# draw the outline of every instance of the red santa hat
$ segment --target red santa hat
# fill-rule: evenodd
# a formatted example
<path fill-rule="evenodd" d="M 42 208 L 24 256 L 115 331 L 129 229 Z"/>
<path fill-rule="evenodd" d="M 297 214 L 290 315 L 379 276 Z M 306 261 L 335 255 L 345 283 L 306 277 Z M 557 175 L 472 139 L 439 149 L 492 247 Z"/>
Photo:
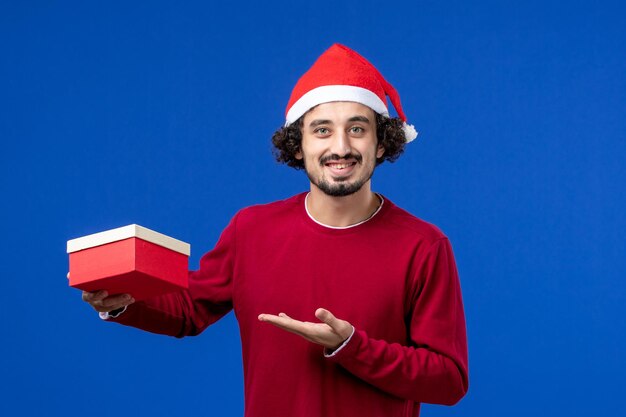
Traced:
<path fill-rule="evenodd" d="M 347 47 L 339 44 L 334 44 L 318 58 L 312 66 L 298 81 L 293 90 L 286 109 L 286 127 L 294 122 L 312 108 L 323 103 L 338 101 L 347 101 L 356 102 L 367 106 L 376 112 L 388 118 L 389 114 L 385 96 L 389 97 L 400 119 L 404 122 L 403 126 L 406 142 L 410 142 L 417 137 L 417 133 L 412 125 L 408 125 L 401 104 L 399 95 L 393 86 L 387 82 L 377 69 L 361 55 Z"/>

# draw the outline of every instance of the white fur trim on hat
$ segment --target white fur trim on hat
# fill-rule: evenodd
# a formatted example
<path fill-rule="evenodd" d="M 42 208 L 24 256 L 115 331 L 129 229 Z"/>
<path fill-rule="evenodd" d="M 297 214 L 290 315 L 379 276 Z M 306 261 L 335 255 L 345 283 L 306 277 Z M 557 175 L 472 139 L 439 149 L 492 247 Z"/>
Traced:
<path fill-rule="evenodd" d="M 402 128 L 404 132 L 405 136 L 405 140 L 407 144 L 408 143 L 412 141 L 418 136 L 418 132 L 415 129 L 413 125 L 410 125 L 405 122 L 403 122 L 403 124 Z"/>
<path fill-rule="evenodd" d="M 384 102 L 375 94 L 369 90 L 360 87 L 345 85 L 328 85 L 315 88 L 309 91 L 296 101 L 289 110 L 287 114 L 285 126 L 289 126 L 309 110 L 317 105 L 328 102 L 345 101 L 356 102 L 367 106 L 376 112 L 387 117 L 389 116 L 388 110 Z"/>

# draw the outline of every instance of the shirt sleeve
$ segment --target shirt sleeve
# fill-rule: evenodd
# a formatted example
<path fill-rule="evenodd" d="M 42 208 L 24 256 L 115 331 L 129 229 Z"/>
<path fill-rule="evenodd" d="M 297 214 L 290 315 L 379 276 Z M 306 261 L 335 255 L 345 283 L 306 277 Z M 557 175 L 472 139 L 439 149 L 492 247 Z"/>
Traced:
<path fill-rule="evenodd" d="M 349 337 L 338 347 L 334 350 L 324 349 L 324 356 L 328 358 L 334 356 L 339 352 L 349 343 L 351 339 L 354 334 L 355 330 L 354 326 L 352 326 L 352 331 Z"/>
<path fill-rule="evenodd" d="M 127 307 L 126 306 L 119 309 L 108 312 L 99 312 L 99 318 L 103 320 L 107 320 L 112 318 L 116 318 L 120 315 L 126 311 Z"/>
<path fill-rule="evenodd" d="M 206 253 L 200 260 L 200 268 L 196 271 L 189 271 L 189 289 L 144 300 L 129 305 L 125 311 L 115 317 L 108 315 L 105 321 L 136 327 L 150 332 L 179 337 L 199 334 L 210 325 L 228 313 L 232 308 L 232 287 L 234 263 L 236 247 L 236 224 L 238 215 L 236 215 L 222 233 L 214 249 Z"/>
<path fill-rule="evenodd" d="M 364 330 L 356 330 L 347 344 L 328 360 L 337 363 L 356 376 L 390 394 L 419 402 L 453 405 L 464 396 L 468 388 L 468 359 L 465 320 L 459 280 L 451 246 L 447 238 L 443 238 L 432 244 L 416 271 L 415 291 L 411 296 L 412 309 L 409 314 L 408 335 L 409 341 L 408 346 L 370 338 Z"/>

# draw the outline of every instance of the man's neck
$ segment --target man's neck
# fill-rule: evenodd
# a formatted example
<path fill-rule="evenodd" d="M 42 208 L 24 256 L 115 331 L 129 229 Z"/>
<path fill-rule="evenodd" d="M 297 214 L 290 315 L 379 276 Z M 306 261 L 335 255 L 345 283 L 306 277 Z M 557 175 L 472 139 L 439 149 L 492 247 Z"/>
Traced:
<path fill-rule="evenodd" d="M 380 200 L 378 196 L 370 190 L 370 182 L 367 182 L 359 191 L 348 196 L 339 197 L 335 197 L 327 195 L 314 185 L 311 185 L 311 191 L 307 199 L 307 209 L 310 215 L 318 222 L 333 227 L 344 227 L 356 224 L 365 220 L 372 216 L 380 205 Z"/>

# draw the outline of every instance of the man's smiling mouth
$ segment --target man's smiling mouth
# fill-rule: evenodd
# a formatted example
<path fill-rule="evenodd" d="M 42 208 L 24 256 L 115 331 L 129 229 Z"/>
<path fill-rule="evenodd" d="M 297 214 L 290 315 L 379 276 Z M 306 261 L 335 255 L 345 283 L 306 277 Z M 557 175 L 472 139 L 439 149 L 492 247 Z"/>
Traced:
<path fill-rule="evenodd" d="M 353 166 L 356 165 L 356 161 L 352 161 L 352 162 L 343 163 L 331 162 L 327 163 L 326 166 L 337 170 L 342 170 Z"/>

